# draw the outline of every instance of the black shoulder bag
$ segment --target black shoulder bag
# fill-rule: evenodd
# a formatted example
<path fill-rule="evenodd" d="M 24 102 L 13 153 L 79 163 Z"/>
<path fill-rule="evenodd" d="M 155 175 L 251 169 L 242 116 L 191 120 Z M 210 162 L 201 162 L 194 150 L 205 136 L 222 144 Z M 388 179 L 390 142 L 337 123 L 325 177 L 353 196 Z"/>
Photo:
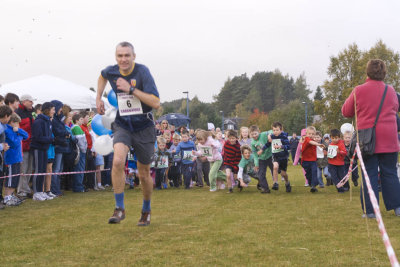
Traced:
<path fill-rule="evenodd" d="M 375 145 L 376 141 L 375 130 L 378 119 L 381 111 L 386 94 L 388 86 L 386 84 L 385 88 L 380 104 L 376 118 L 373 127 L 365 129 L 358 130 L 358 136 L 360 149 L 363 156 L 369 156 L 374 154 L 375 152 Z M 354 132 L 352 138 L 350 147 L 349 152 L 349 156 L 352 157 L 353 153 L 354 153 L 357 141 L 357 136 L 356 132 Z M 354 92 L 354 96 L 355 114 L 357 118 L 356 105 L 356 92 Z"/>

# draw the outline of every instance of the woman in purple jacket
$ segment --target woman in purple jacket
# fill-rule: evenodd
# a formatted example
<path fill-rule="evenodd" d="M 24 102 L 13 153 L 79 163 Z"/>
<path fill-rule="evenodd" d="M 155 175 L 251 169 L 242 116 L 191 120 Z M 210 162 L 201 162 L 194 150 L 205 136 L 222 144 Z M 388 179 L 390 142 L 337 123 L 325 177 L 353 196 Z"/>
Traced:
<path fill-rule="evenodd" d="M 383 200 L 387 210 L 394 210 L 396 215 L 400 217 L 400 183 L 397 174 L 397 167 L 396 167 L 399 149 L 399 142 L 397 136 L 397 130 L 396 115 L 399 108 L 399 105 L 396 93 L 392 86 L 388 86 L 386 95 L 376 127 L 376 142 L 374 154 L 363 158 L 369 178 L 377 200 L 379 201 L 378 182 L 378 168 L 379 168 Z M 385 88 L 384 80 L 386 73 L 386 67 L 384 61 L 377 59 L 369 61 L 367 65 L 367 79 L 365 83 L 355 87 L 350 95 L 345 102 L 342 108 L 342 114 L 346 117 L 352 117 L 355 115 L 354 102 L 354 94 L 356 94 L 357 122 L 357 126 L 359 130 L 369 128 L 373 126 L 378 110 Z M 366 211 L 366 216 L 370 218 L 375 218 L 375 216 L 364 179 L 363 180 L 363 187 L 365 190 L 361 190 L 361 203 L 363 207 L 363 201 L 362 192 L 364 191 L 364 195 Z"/>

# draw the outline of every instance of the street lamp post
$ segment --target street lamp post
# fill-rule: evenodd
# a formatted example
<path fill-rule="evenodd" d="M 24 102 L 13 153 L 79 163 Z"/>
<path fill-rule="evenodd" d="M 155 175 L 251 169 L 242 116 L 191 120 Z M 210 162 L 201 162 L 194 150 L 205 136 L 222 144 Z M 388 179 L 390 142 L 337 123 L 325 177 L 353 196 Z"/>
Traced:
<path fill-rule="evenodd" d="M 188 98 L 189 92 L 187 91 L 185 91 L 181 93 L 187 94 L 186 95 L 186 99 L 187 101 L 186 106 L 187 112 L 187 116 L 189 119 L 189 96 Z M 189 123 L 188 121 L 187 128 L 189 131 Z"/>
<path fill-rule="evenodd" d="M 220 111 L 221 115 L 222 115 L 222 119 L 221 128 L 222 133 L 224 133 L 224 111 Z"/>
<path fill-rule="evenodd" d="M 301 103 L 305 104 L 305 125 L 307 129 L 307 102 L 303 102 Z"/>

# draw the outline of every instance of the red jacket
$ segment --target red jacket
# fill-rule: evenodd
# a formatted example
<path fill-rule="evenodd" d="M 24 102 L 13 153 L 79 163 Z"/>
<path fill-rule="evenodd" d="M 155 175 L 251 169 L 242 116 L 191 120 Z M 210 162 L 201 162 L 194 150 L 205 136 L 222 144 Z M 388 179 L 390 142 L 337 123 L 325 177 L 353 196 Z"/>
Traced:
<path fill-rule="evenodd" d="M 355 116 L 354 103 L 354 92 L 356 92 L 357 116 L 357 123 L 358 129 L 362 129 L 371 128 L 374 123 L 385 87 L 385 83 L 381 81 L 372 80 L 368 78 L 364 84 L 355 87 L 350 95 L 346 100 L 342 108 L 342 113 L 344 117 L 351 117 Z M 396 93 L 392 86 L 388 86 L 387 92 L 379 118 L 376 127 L 376 138 L 375 153 L 390 153 L 399 151 L 399 143 L 397 133 L 397 128 L 396 115 L 399 105 Z"/>
<path fill-rule="evenodd" d="M 328 163 L 332 165 L 341 166 L 339 165 L 344 165 L 344 160 L 347 154 L 347 151 L 345 146 L 343 140 L 339 140 L 337 144 L 333 144 L 332 142 L 329 146 L 337 146 L 338 148 L 337 155 L 333 158 L 329 158 L 328 156 Z"/>
<path fill-rule="evenodd" d="M 31 141 L 32 135 L 32 125 L 34 120 L 32 114 L 32 109 L 31 111 L 27 110 L 25 106 L 21 104 L 20 104 L 18 109 L 15 110 L 15 113 L 20 116 L 21 120 L 20 124 L 20 128 L 27 132 L 28 134 L 28 139 L 22 141 L 22 148 L 23 152 L 28 152 L 30 148 Z"/>
<path fill-rule="evenodd" d="M 316 161 L 317 159 L 316 151 L 316 147 L 315 145 L 311 145 L 309 142 L 313 140 L 308 137 L 305 137 L 305 139 L 303 143 L 302 142 L 302 147 L 301 152 L 302 152 L 301 156 L 302 162 L 305 161 Z"/>
<path fill-rule="evenodd" d="M 83 131 L 84 131 L 87 142 L 87 149 L 89 150 L 91 149 L 93 144 L 90 132 L 89 133 L 88 126 L 83 124 L 80 126 Z"/>

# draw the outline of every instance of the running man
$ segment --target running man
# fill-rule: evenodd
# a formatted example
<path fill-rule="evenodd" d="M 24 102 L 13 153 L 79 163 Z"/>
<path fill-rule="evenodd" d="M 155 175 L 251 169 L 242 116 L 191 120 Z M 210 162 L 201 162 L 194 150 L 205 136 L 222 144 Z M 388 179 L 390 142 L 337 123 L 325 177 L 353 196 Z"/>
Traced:
<path fill-rule="evenodd" d="M 139 176 L 142 185 L 143 197 L 143 203 L 141 217 L 137 226 L 146 226 L 150 224 L 150 218 L 151 210 L 150 206 L 151 196 L 153 189 L 153 182 L 150 175 L 150 165 L 154 154 L 155 132 L 155 128 L 151 111 L 160 107 L 159 94 L 153 78 L 149 70 L 146 66 L 135 63 L 135 54 L 133 45 L 128 42 L 120 42 L 116 48 L 116 57 L 117 65 L 110 66 L 102 70 L 98 82 L 96 105 L 99 114 L 104 114 L 104 103 L 101 98 L 108 80 L 117 97 L 118 101 L 118 112 L 115 121 L 112 125 L 114 136 L 113 142 L 114 152 L 112 171 L 112 180 L 116 205 L 113 216 L 109 218 L 109 223 L 118 223 L 125 218 L 124 194 L 125 178 L 124 168 L 127 155 L 131 146 L 135 149 L 137 157 L 137 164 Z"/>

